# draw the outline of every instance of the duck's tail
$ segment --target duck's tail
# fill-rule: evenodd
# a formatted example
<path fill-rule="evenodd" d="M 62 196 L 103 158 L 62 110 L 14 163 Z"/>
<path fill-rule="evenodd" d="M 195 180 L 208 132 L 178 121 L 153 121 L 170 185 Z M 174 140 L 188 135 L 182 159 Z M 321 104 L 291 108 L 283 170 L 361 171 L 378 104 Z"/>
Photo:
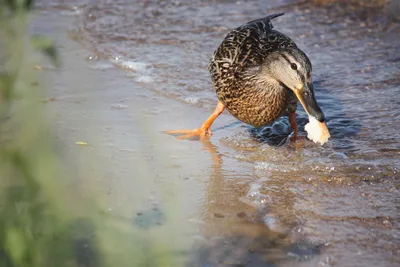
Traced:
<path fill-rule="evenodd" d="M 268 23 L 271 29 L 273 28 L 273 26 L 271 22 L 272 19 L 279 17 L 285 14 L 283 13 L 278 13 L 276 14 L 268 15 L 268 16 L 251 21 L 246 23 L 246 24 L 250 24 L 258 22 L 261 22 Z"/>

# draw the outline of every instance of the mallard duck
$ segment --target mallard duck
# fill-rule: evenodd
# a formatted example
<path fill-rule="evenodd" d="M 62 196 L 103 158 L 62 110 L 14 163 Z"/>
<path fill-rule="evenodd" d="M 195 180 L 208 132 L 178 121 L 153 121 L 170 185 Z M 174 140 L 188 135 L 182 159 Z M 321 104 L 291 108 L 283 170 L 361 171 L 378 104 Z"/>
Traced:
<path fill-rule="evenodd" d="M 211 126 L 215 119 L 226 109 L 235 117 L 245 123 L 257 127 L 268 125 L 282 116 L 287 115 L 293 131 L 293 136 L 295 140 L 298 133 L 295 111 L 299 100 L 310 118 L 316 119 L 326 130 L 325 117 L 315 98 L 311 74 L 312 66 L 308 57 L 289 37 L 273 29 L 271 20 L 284 14 L 280 13 L 251 21 L 233 30 L 228 34 L 214 53 L 210 61 L 209 68 L 215 92 L 219 101 L 216 108 L 210 116 L 199 129 L 167 131 L 167 133 L 178 135 L 179 140 L 198 136 L 202 139 L 211 134 Z"/>

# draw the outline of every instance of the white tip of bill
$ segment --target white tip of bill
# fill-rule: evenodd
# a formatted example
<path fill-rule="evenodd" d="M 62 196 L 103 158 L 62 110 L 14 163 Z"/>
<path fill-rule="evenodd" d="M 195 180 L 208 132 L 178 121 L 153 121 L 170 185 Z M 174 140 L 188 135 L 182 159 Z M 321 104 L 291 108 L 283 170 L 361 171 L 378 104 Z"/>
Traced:
<path fill-rule="evenodd" d="M 316 143 L 320 143 L 322 145 L 326 143 L 330 137 L 330 134 L 325 122 L 322 123 L 310 116 L 309 119 L 309 124 L 308 122 L 305 126 L 305 130 L 307 131 L 307 137 L 311 140 Z"/>

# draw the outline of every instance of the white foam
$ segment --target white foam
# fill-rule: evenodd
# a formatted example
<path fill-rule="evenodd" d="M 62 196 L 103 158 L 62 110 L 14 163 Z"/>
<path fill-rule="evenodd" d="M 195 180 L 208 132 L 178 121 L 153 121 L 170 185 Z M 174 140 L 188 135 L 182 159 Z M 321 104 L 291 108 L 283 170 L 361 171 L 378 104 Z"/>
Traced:
<path fill-rule="evenodd" d="M 149 83 L 153 82 L 154 80 L 154 78 L 150 76 L 144 75 L 140 75 L 142 76 L 137 76 L 135 79 L 136 82 Z"/>
<path fill-rule="evenodd" d="M 111 60 L 112 62 L 112 63 L 121 68 L 131 70 L 138 72 L 143 72 L 147 70 L 150 66 L 149 64 L 141 62 L 137 62 L 133 61 L 123 60 L 119 58 Z"/>
<path fill-rule="evenodd" d="M 115 103 L 117 104 L 112 104 L 110 108 L 113 109 L 126 109 L 129 107 L 126 105 L 122 105 L 124 104 Z"/>
<path fill-rule="evenodd" d="M 188 103 L 195 104 L 199 102 L 199 98 L 197 97 L 187 97 L 183 100 Z"/>

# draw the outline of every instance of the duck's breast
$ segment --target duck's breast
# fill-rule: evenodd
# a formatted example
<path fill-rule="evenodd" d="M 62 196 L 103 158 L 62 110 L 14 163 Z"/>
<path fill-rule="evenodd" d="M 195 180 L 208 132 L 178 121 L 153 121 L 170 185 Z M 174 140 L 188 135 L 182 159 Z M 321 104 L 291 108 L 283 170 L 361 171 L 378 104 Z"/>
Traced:
<path fill-rule="evenodd" d="M 228 111 L 235 117 L 243 122 L 256 127 L 264 126 L 269 124 L 279 118 L 286 110 L 288 106 L 289 95 L 283 90 L 272 91 L 267 88 L 241 87 L 232 87 L 228 90 L 220 90 L 216 89 L 217 97 L 225 106 Z"/>

